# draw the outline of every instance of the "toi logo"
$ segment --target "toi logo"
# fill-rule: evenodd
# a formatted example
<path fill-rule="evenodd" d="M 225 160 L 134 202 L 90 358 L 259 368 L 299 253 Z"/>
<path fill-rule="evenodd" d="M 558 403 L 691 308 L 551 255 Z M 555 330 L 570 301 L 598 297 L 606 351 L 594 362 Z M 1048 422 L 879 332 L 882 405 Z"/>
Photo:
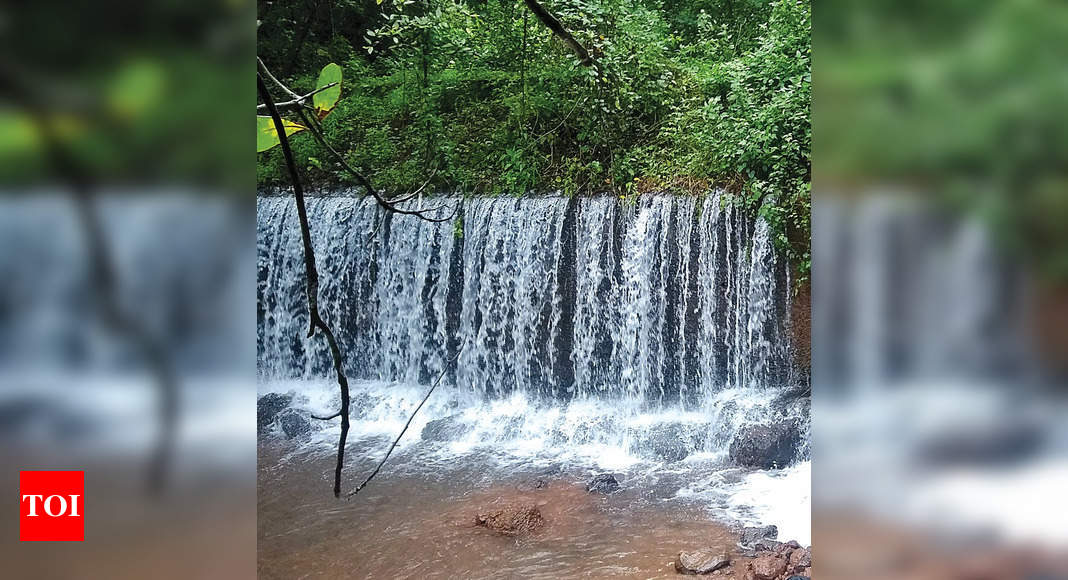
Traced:
<path fill-rule="evenodd" d="M 20 471 L 20 541 L 84 541 L 84 471 Z"/>

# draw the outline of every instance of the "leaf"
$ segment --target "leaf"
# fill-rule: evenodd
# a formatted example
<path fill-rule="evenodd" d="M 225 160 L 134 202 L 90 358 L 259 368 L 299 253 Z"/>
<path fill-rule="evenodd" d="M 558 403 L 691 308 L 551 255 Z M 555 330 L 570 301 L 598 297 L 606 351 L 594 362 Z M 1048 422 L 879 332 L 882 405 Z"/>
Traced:
<path fill-rule="evenodd" d="M 319 118 L 321 119 L 333 109 L 340 97 L 341 93 L 342 69 L 337 63 L 329 63 L 321 70 L 318 80 L 316 89 L 321 88 L 332 83 L 336 83 L 334 86 L 317 93 L 313 97 L 313 103 L 315 107 Z"/>
<path fill-rule="evenodd" d="M 280 143 L 272 116 L 257 116 L 257 153 L 268 150 Z M 283 125 L 287 136 L 297 133 L 307 128 L 297 123 L 283 119 Z"/>

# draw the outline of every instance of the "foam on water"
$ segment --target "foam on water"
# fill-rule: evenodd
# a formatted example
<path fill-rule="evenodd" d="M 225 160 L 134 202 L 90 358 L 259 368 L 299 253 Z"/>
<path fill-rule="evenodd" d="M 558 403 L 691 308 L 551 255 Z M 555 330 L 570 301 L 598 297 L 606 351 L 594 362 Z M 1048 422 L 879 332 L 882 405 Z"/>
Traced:
<path fill-rule="evenodd" d="M 733 207 L 722 191 L 703 196 L 647 195 L 635 201 L 611 197 L 445 198 L 444 204 L 459 206 L 456 223 L 435 224 L 382 212 L 371 200 L 340 196 L 307 200 L 320 276 L 320 305 L 343 346 L 352 389 L 351 441 L 391 441 L 439 374 L 446 377 L 399 443 L 399 452 L 416 454 L 422 460 L 404 465 L 439 465 L 465 458 L 505 467 L 564 465 L 581 470 L 620 472 L 650 488 L 680 488 L 692 481 L 717 482 L 707 500 L 724 509 L 723 496 L 738 482 L 710 476 L 725 471 L 739 472 L 726 462 L 731 439 L 746 425 L 792 418 L 807 426 L 807 406 L 793 404 L 808 376 L 795 367 L 786 329 L 790 308 L 789 267 L 777 257 L 767 223 Z M 307 318 L 301 242 L 291 198 L 258 198 L 259 337 L 260 392 L 294 392 L 296 405 L 321 416 L 336 412 L 339 402 L 328 353 L 320 338 L 304 340 Z M 316 421 L 314 434 L 300 452 L 333 454 L 340 426 Z M 767 523 L 779 523 L 774 508 L 762 509 L 766 498 L 747 495 Z M 356 457 L 381 456 L 383 444 L 352 445 Z M 438 420 L 424 442 L 423 429 Z M 689 497 L 706 502 L 702 491 Z"/>

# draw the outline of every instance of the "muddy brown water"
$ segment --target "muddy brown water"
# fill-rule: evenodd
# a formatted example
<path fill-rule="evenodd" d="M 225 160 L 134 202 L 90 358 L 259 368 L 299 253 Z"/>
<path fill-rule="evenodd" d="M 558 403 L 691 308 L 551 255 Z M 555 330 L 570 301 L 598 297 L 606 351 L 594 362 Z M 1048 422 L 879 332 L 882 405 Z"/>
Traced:
<path fill-rule="evenodd" d="M 528 578 L 677 578 L 673 563 L 677 551 L 712 546 L 733 552 L 735 537 L 725 526 L 712 521 L 700 505 L 652 499 L 646 490 L 628 488 L 606 497 L 585 492 L 584 474 L 565 470 L 510 469 L 507 473 L 497 472 L 473 458 L 456 465 L 412 466 L 419 458 L 397 457 L 400 468 L 387 469 L 356 497 L 338 500 L 332 496 L 333 459 L 321 453 L 295 453 L 283 441 L 261 441 L 259 449 L 258 566 L 259 578 Z M 479 509 L 508 503 L 536 503 L 548 523 L 543 530 L 522 538 L 503 537 L 474 524 Z M 355 481 L 372 463 L 357 459 L 346 467 L 347 481 Z M 547 486 L 539 489 L 534 483 L 540 480 Z"/>

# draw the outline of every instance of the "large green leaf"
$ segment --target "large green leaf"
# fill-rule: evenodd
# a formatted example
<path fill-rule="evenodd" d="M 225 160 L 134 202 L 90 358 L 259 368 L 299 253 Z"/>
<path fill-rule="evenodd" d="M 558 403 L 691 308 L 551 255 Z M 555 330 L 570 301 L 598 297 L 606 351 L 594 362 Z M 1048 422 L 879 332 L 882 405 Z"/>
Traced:
<path fill-rule="evenodd" d="M 313 95 L 313 103 L 320 119 L 322 118 L 333 109 L 340 97 L 341 93 L 342 69 L 337 63 L 330 63 L 325 66 L 320 73 L 317 84 L 317 88 L 321 88 L 332 83 L 336 83 L 335 85 L 327 89 L 320 91 Z"/>
<path fill-rule="evenodd" d="M 272 117 L 268 116 L 257 116 L 257 152 L 263 152 L 279 144 L 280 142 Z M 287 136 L 297 133 L 307 128 L 297 123 L 283 119 L 283 125 Z"/>

